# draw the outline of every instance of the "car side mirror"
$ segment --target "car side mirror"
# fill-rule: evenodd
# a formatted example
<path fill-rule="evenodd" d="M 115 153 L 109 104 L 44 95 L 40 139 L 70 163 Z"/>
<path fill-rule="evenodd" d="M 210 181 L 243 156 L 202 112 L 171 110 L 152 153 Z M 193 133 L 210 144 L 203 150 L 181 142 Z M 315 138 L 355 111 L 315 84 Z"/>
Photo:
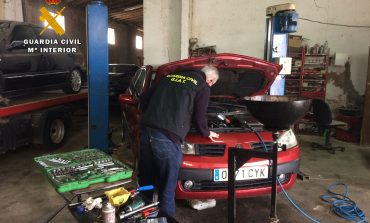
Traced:
<path fill-rule="evenodd" d="M 121 104 L 136 105 L 138 104 L 138 101 L 131 95 L 126 94 L 122 94 L 119 96 L 119 100 Z"/>
<path fill-rule="evenodd" d="M 23 41 L 12 41 L 10 45 L 9 45 L 7 49 L 10 50 L 17 49 L 21 49 L 25 48 L 25 45 Z"/>

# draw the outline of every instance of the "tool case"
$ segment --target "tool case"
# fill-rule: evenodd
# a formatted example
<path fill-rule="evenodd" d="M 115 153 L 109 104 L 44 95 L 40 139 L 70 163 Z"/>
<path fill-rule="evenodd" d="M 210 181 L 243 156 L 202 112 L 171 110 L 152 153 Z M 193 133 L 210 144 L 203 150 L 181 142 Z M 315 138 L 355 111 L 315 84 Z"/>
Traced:
<path fill-rule="evenodd" d="M 86 188 L 93 184 L 105 182 L 113 182 L 124 179 L 130 178 L 132 175 L 132 169 L 118 160 L 114 160 L 112 157 L 101 151 L 96 149 L 85 149 L 83 150 L 42 156 L 34 158 L 34 160 L 58 192 L 62 193 L 75 190 Z"/>

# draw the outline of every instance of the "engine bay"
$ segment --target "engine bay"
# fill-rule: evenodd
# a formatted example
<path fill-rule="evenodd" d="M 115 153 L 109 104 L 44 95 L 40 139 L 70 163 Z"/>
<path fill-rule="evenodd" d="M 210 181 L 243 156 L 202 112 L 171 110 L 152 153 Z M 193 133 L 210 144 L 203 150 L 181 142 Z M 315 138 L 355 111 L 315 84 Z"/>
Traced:
<path fill-rule="evenodd" d="M 258 130 L 262 130 L 263 125 L 254 118 L 248 111 L 247 107 L 238 102 L 238 99 L 234 98 L 216 97 L 211 97 L 208 107 L 207 113 L 208 121 L 208 125 L 211 131 L 218 132 L 240 132 L 253 131 L 250 129 Z M 196 131 L 194 123 L 190 132 Z"/>

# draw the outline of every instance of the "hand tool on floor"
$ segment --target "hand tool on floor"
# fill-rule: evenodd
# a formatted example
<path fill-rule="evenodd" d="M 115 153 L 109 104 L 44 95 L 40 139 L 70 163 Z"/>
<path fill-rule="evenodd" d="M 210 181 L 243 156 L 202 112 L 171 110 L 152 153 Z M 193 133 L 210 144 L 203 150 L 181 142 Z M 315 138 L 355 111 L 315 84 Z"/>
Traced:
<path fill-rule="evenodd" d="M 138 196 L 136 197 L 135 197 L 131 199 L 131 203 L 124 208 L 124 212 L 127 213 L 131 212 L 144 206 L 145 206 L 145 202 L 142 197 Z"/>
<path fill-rule="evenodd" d="M 127 213 L 122 213 L 119 215 L 120 219 L 128 218 L 129 217 L 135 214 L 150 208 L 157 206 L 159 203 L 160 202 L 155 202 L 148 205 L 144 206 L 143 207 Z"/>
<path fill-rule="evenodd" d="M 152 217 L 156 217 L 159 211 L 159 208 L 157 207 L 153 207 L 145 210 L 140 213 L 138 213 L 134 215 L 124 219 L 124 223 L 132 223 L 139 222 L 141 220 L 147 219 Z"/>
<path fill-rule="evenodd" d="M 153 190 L 154 188 L 154 186 L 152 185 L 146 185 L 148 186 L 143 186 L 136 188 L 138 189 L 130 190 L 131 196 L 135 196 L 140 192 L 144 191 Z"/>

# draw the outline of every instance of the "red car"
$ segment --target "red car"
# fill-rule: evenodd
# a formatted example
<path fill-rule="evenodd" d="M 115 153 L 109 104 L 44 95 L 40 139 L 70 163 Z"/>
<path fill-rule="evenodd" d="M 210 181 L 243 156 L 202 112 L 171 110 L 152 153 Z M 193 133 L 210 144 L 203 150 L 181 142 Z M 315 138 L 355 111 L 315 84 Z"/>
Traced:
<path fill-rule="evenodd" d="M 183 156 L 176 192 L 176 199 L 212 199 L 227 198 L 227 177 L 228 148 L 233 147 L 258 150 L 264 149 L 263 145 L 258 138 L 256 134 L 252 129 L 257 130 L 263 139 L 268 149 L 272 149 L 272 132 L 264 130 L 263 125 L 254 119 L 250 114 L 241 99 L 247 96 L 264 95 L 281 69 L 279 65 L 274 64 L 258 59 L 246 56 L 226 53 L 187 59 L 162 65 L 156 69 L 149 65 L 143 67 L 137 71 L 126 93 L 119 96 L 123 117 L 123 133 L 124 139 L 131 143 L 132 147 L 137 155 L 139 140 L 139 125 L 142 114 L 138 102 L 140 95 L 163 76 L 179 70 L 200 69 L 207 64 L 211 64 L 219 69 L 220 77 L 218 81 L 211 89 L 211 96 L 208 111 L 208 121 L 210 130 L 219 133 L 220 137 L 215 143 L 208 138 L 200 136 L 195 128 L 192 128 L 186 137 L 182 146 Z M 271 169 L 268 160 L 253 158 L 238 170 L 236 177 L 236 197 L 245 197 L 270 194 L 271 188 Z M 300 162 L 300 149 L 293 131 L 289 130 L 282 133 L 279 137 L 278 142 L 286 145 L 286 149 L 278 151 L 278 176 L 285 189 L 289 189 L 294 185 Z"/>

